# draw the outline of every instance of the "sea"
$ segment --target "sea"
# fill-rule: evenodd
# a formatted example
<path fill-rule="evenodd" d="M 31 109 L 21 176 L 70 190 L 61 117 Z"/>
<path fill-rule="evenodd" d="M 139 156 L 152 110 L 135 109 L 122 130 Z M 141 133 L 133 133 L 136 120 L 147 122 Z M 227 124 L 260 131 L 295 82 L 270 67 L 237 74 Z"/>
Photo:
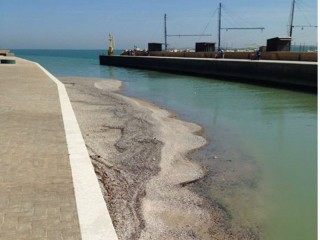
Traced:
<path fill-rule="evenodd" d="M 190 187 L 197 192 L 226 210 L 233 224 L 250 228 L 259 233 L 260 239 L 273 240 L 286 240 L 317 239 L 317 95 L 308 93 L 252 85 L 222 80 L 172 74 L 161 72 L 99 65 L 99 54 L 104 54 L 107 50 L 25 50 L 11 49 L 16 56 L 38 62 L 56 77 L 76 76 L 115 79 L 123 81 L 124 85 L 123 95 L 147 100 L 176 113 L 180 119 L 196 123 L 203 127 L 203 134 L 210 143 L 203 149 L 189 156 L 207 168 L 208 175 L 201 181 Z"/>

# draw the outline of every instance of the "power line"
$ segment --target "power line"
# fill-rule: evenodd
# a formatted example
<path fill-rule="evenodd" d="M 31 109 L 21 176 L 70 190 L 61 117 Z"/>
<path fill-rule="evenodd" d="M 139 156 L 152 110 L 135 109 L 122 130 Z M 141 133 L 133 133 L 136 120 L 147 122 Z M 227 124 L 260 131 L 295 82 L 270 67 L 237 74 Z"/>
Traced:
<path fill-rule="evenodd" d="M 221 28 L 221 29 L 229 31 L 227 30 L 263 30 L 266 28 L 262 27 L 229 27 L 227 28 Z"/>
<path fill-rule="evenodd" d="M 221 30 L 253 30 L 258 30 L 258 29 L 262 31 L 266 28 L 262 27 L 225 27 L 221 27 L 222 23 L 222 5 L 220 1 L 219 6 L 219 10 L 218 27 L 218 49 L 220 49 L 221 45 Z"/>
<path fill-rule="evenodd" d="M 202 36 L 206 31 L 211 21 L 217 12 L 218 10 L 218 8 L 216 8 L 216 9 L 211 16 L 209 20 L 202 33 L 201 32 Z M 200 36 L 199 40 L 199 42 L 201 38 Z"/>
<path fill-rule="evenodd" d="M 187 37 L 204 36 L 213 36 L 210 34 L 168 34 L 167 31 L 167 14 L 164 14 L 164 31 L 165 45 L 164 43 L 165 47 L 165 50 L 167 50 L 168 45 L 167 38 L 170 37 Z"/>
<path fill-rule="evenodd" d="M 213 36 L 210 34 L 170 34 L 172 35 L 167 34 L 168 37 L 186 37 L 201 36 Z"/>
<path fill-rule="evenodd" d="M 297 8 L 299 9 L 301 14 L 300 15 L 302 16 L 309 26 L 311 26 L 312 25 L 308 18 L 307 17 L 305 13 L 305 12 L 309 11 L 304 7 L 305 5 L 304 3 L 303 5 L 301 1 L 296 1 Z"/>

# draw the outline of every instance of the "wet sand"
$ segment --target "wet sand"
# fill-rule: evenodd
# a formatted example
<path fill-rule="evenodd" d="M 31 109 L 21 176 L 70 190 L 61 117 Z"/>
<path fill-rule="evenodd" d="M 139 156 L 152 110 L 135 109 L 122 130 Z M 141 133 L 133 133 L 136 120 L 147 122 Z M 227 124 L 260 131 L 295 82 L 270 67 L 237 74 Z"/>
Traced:
<path fill-rule="evenodd" d="M 189 153 L 206 145 L 206 139 L 201 136 L 201 127 L 195 124 L 177 120 L 173 114 L 150 103 L 121 95 L 116 92 L 121 90 L 122 85 L 120 81 L 69 77 L 71 78 L 59 78 L 65 84 L 98 178 L 116 231 L 120 240 L 131 239 L 259 239 L 251 231 L 245 228 L 234 227 L 231 223 L 231 217 L 225 209 L 219 205 L 207 200 L 192 190 L 190 186 L 205 177 L 207 171 L 196 162 L 191 160 L 187 157 Z"/>

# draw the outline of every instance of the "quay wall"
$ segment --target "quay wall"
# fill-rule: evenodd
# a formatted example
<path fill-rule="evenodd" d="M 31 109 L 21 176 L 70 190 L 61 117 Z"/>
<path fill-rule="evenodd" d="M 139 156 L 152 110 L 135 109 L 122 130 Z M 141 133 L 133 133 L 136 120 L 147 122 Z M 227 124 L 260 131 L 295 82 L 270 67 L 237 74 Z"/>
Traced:
<path fill-rule="evenodd" d="M 276 85 L 286 87 L 317 92 L 317 63 L 311 62 L 276 61 L 269 61 L 261 60 L 257 61 L 253 60 L 221 59 L 174 57 L 134 56 L 112 56 L 100 55 L 100 64 L 105 65 L 146 69 L 171 72 L 183 74 L 218 78 L 223 79 L 265 85 Z"/>

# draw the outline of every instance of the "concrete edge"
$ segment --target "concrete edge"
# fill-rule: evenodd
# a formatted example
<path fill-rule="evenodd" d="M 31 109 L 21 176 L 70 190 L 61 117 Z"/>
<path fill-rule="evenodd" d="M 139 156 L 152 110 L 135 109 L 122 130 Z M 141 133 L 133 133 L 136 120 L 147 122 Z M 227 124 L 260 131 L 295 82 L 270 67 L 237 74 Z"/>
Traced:
<path fill-rule="evenodd" d="M 260 59 L 262 60 L 243 59 L 223 58 L 206 58 L 186 57 L 176 57 L 156 56 L 135 56 L 119 55 L 115 55 L 111 57 L 133 58 L 131 57 L 146 58 L 152 58 L 157 59 L 161 58 L 162 59 L 175 59 L 192 60 L 207 61 L 211 61 L 238 62 L 250 62 L 255 63 L 259 62 L 263 63 L 272 64 L 276 63 L 277 64 L 289 64 L 308 65 L 318 65 L 318 62 L 302 61 L 297 61 L 277 60 L 266 60 Z"/>
<path fill-rule="evenodd" d="M 38 63 L 33 62 L 47 75 L 57 84 L 63 119 L 67 142 L 70 162 L 75 193 L 76 202 L 81 233 L 82 239 L 85 240 L 100 240 L 104 239 L 113 240 L 118 240 L 110 215 L 105 202 L 92 164 L 74 112 L 65 87 L 62 83 Z"/>

